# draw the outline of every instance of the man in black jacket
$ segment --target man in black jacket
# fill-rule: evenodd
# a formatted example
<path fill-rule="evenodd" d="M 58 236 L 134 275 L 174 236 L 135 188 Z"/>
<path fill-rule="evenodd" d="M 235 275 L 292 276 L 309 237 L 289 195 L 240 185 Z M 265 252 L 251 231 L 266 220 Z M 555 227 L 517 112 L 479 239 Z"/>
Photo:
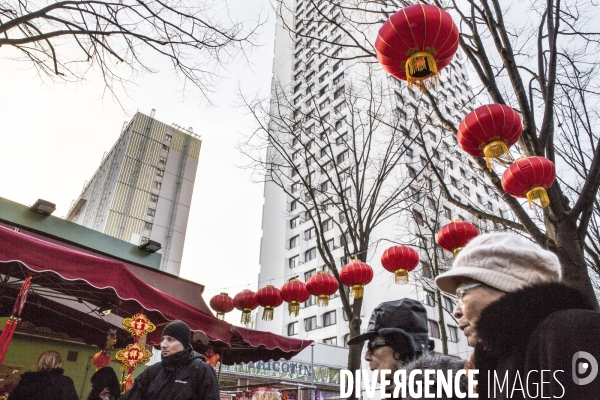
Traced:
<path fill-rule="evenodd" d="M 456 294 L 459 301 L 453 312 L 469 343 L 476 349 L 468 367 L 479 370 L 477 391 L 480 399 L 509 399 L 560 398 L 564 400 L 598 399 L 600 395 L 600 313 L 595 312 L 592 302 L 576 290 L 560 283 L 561 267 L 557 256 L 514 234 L 498 233 L 480 235 L 467 244 L 455 259 L 452 270 L 437 277 L 436 284 L 443 291 Z"/>
<path fill-rule="evenodd" d="M 151 366 L 136 379 L 131 390 L 119 399 L 126 400 L 219 400 L 220 396 L 216 375 L 212 367 L 207 364 L 201 354 L 194 352 L 190 344 L 191 331 L 188 325 L 181 321 L 174 321 L 165 327 L 162 333 L 161 342 L 162 361 Z"/>

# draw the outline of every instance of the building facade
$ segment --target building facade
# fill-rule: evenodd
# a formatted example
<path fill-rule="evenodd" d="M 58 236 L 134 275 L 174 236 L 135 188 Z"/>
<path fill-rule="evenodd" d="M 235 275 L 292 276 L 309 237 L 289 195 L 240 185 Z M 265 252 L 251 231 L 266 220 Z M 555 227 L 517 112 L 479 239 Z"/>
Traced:
<path fill-rule="evenodd" d="M 117 142 L 104 157 L 101 164 L 72 205 L 65 219 L 137 245 L 149 239 L 160 243 L 162 258 L 160 270 L 179 276 L 192 195 L 201 147 L 201 138 L 190 130 L 174 125 L 170 126 L 154 118 L 154 109 L 150 116 L 137 112 L 125 126 Z"/>
<path fill-rule="evenodd" d="M 272 123 L 272 129 L 293 125 L 293 131 L 280 142 L 271 135 L 272 152 L 279 152 L 277 157 L 267 155 L 268 162 L 276 164 L 273 160 L 294 162 L 299 147 L 306 154 L 300 166 L 290 168 L 288 180 L 267 175 L 264 193 L 259 288 L 269 283 L 279 287 L 294 276 L 305 282 L 318 271 L 328 269 L 317 249 L 316 228 L 323 229 L 325 244 L 335 256 L 338 271 L 350 258 L 344 253 L 345 218 L 332 213 L 333 224 L 317 227 L 307 214 L 303 195 L 297 195 L 295 186 L 306 180 L 327 189 L 328 170 L 318 158 L 329 152 L 334 167 L 347 172 L 354 161 L 348 159 L 348 143 L 356 138 L 356 107 L 348 93 L 356 88 L 355 81 L 367 79 L 376 81 L 385 97 L 381 103 L 394 117 L 395 123 L 404 127 L 410 140 L 404 141 L 402 157 L 395 168 L 396 183 L 406 187 L 403 211 L 376 226 L 366 259 L 376 272 L 373 281 L 365 287 L 361 329 L 365 330 L 372 310 L 382 302 L 407 297 L 415 298 L 424 304 L 428 312 L 430 335 L 436 341 L 436 351 L 442 351 L 440 321 L 445 325 L 449 354 L 465 358 L 472 352 L 451 313 L 457 300 L 452 296 L 436 297 L 432 271 L 442 272 L 452 264 L 452 255 L 442 252 L 433 243 L 437 229 L 454 219 L 468 220 L 484 231 L 501 228 L 486 225 L 443 199 L 449 195 L 463 203 L 493 213 L 503 213 L 499 197 L 483 180 L 483 174 L 458 145 L 454 136 L 443 129 L 426 95 L 357 60 L 361 38 L 375 38 L 380 24 L 353 26 L 348 20 L 359 21 L 361 17 L 351 18 L 346 8 L 344 16 L 335 1 L 296 0 L 279 3 L 273 71 L 272 109 L 283 108 L 281 93 L 286 93 L 289 122 Z M 346 346 L 349 328 L 339 295 L 332 295 L 327 307 L 318 307 L 313 296 L 302 306 L 298 317 L 288 315 L 286 306 L 277 308 L 273 322 L 257 320 L 257 328 L 337 346 Z M 450 65 L 440 73 L 440 83 L 430 91 L 443 117 L 457 124 L 473 107 L 473 93 L 467 82 L 466 58 L 459 51 Z M 419 278 L 402 285 L 394 285 L 392 274 L 381 268 L 380 255 L 394 243 L 412 244 L 421 249 L 421 264 L 417 271 Z M 382 19 L 401 7 L 396 4 L 397 9 L 379 10 Z M 291 155 L 281 154 L 288 138 Z M 281 111 L 280 119 L 285 119 L 286 111 Z M 441 191 L 441 181 L 449 192 Z"/>

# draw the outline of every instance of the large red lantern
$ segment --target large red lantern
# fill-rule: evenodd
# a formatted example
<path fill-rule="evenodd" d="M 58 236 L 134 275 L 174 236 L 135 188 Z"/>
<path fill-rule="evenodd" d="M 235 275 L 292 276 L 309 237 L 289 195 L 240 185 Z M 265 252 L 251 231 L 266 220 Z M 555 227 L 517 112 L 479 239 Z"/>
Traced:
<path fill-rule="evenodd" d="M 510 158 L 508 148 L 517 142 L 522 132 L 523 128 L 519 114 L 513 109 L 505 105 L 497 104 L 490 104 L 479 107 L 471 112 L 461 121 L 457 134 L 457 138 L 463 150 L 474 157 L 485 157 L 487 166 L 491 171 L 490 159 L 498 158 L 504 155 Z"/>
<path fill-rule="evenodd" d="M 440 229 L 437 235 L 437 241 L 440 247 L 447 251 L 452 252 L 455 257 L 469 241 L 478 235 L 479 233 L 475 226 L 465 221 L 452 221 Z"/>
<path fill-rule="evenodd" d="M 300 303 L 305 302 L 310 296 L 305 284 L 297 279 L 293 279 L 292 281 L 288 282 L 281 287 L 280 293 L 283 300 L 289 303 L 289 315 L 293 314 L 298 317 L 300 308 Z"/>
<path fill-rule="evenodd" d="M 419 253 L 411 247 L 403 245 L 399 245 L 388 248 L 383 254 L 381 258 L 381 262 L 383 267 L 390 272 L 394 273 L 394 280 L 396 284 L 407 283 L 408 281 L 408 272 L 416 268 L 419 262 Z"/>
<path fill-rule="evenodd" d="M 233 301 L 234 307 L 242 312 L 241 323 L 248 326 L 251 322 L 251 311 L 257 308 L 259 304 L 257 303 L 255 292 L 248 289 L 246 289 L 239 293 L 234 296 Z"/>
<path fill-rule="evenodd" d="M 104 350 L 102 350 L 94 355 L 92 358 L 93 365 L 96 366 L 97 369 L 109 366 L 111 362 L 111 356 L 107 354 Z"/>
<path fill-rule="evenodd" d="M 355 298 L 361 298 L 364 294 L 364 286 L 371 282 L 373 278 L 373 269 L 367 264 L 358 260 L 352 260 L 351 262 L 343 266 L 339 274 L 340 280 L 344 285 L 351 287 L 351 296 Z"/>
<path fill-rule="evenodd" d="M 328 274 L 323 271 L 318 271 L 316 275 L 313 276 L 307 281 L 306 286 L 307 291 L 312 295 L 317 296 L 317 306 L 327 306 L 328 304 L 329 296 L 333 295 L 338 289 L 339 285 L 336 279 L 332 276 Z"/>
<path fill-rule="evenodd" d="M 223 320 L 226 313 L 231 312 L 234 308 L 233 299 L 226 293 L 223 292 L 218 295 L 213 296 L 210 301 L 210 307 L 217 312 L 217 318 Z"/>
<path fill-rule="evenodd" d="M 378 60 L 387 72 L 396 78 L 407 81 L 410 87 L 414 85 L 420 88 L 433 86 L 436 82 L 438 77 L 438 72 L 449 64 L 458 48 L 459 40 L 459 31 L 449 13 L 433 5 L 417 4 L 402 9 L 391 16 L 380 29 L 375 44 Z"/>
<path fill-rule="evenodd" d="M 531 207 L 535 200 L 539 200 L 542 208 L 547 207 L 550 203 L 546 190 L 551 187 L 555 180 L 556 176 L 555 165 L 549 160 L 540 156 L 535 156 L 531 157 L 526 157 L 516 160 L 504 173 L 502 179 L 502 186 L 507 193 L 518 198 L 527 198 Z"/>
<path fill-rule="evenodd" d="M 284 303 L 279 290 L 272 285 L 267 285 L 267 286 L 258 290 L 256 294 L 256 299 L 260 305 L 264 308 L 262 319 L 265 320 L 273 320 L 274 309 Z"/>

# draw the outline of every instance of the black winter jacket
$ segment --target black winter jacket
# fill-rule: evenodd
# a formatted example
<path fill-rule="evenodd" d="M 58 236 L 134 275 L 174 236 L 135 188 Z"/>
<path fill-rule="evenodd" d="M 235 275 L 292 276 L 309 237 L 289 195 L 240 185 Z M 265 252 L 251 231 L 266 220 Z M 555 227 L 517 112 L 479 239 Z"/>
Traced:
<path fill-rule="evenodd" d="M 57 368 L 51 370 L 32 372 L 27 372 L 22 375 L 18 384 L 8 397 L 9 400 L 79 400 L 74 384 L 72 379 L 63 375 L 64 372 L 62 368 Z"/>
<path fill-rule="evenodd" d="M 407 381 L 410 374 L 413 370 L 420 370 L 419 374 L 415 376 L 415 385 L 420 385 L 422 389 L 420 398 L 425 398 L 424 380 L 423 373 L 424 370 L 430 370 L 441 371 L 446 374 L 448 370 L 452 371 L 451 378 L 455 377 L 458 371 L 464 369 L 466 360 L 434 353 L 427 353 L 403 367 L 406 371 Z M 427 392 L 435 394 L 433 398 L 437 400 L 452 400 L 462 398 L 459 392 L 467 394 L 467 380 L 465 375 L 461 375 L 460 379 L 458 391 L 452 390 L 452 395 L 447 396 L 442 389 L 442 396 L 437 396 L 437 381 L 434 376 L 433 383 Z M 412 400 L 410 393 L 407 386 L 407 396 L 403 399 Z M 393 396 L 393 391 L 387 391 L 392 395 L 391 398 L 401 398 Z"/>
<path fill-rule="evenodd" d="M 205 362 L 203 356 L 190 348 L 164 358 L 161 362 L 153 365 L 136 378 L 132 389 L 120 397 L 120 400 L 219 400 L 220 396 L 216 375 L 212 367 Z"/>
<path fill-rule="evenodd" d="M 600 362 L 600 313 L 593 311 L 593 306 L 587 298 L 576 290 L 559 283 L 532 286 L 513 293 L 509 293 L 483 310 L 477 328 L 481 341 L 475 348 L 475 368 L 479 370 L 478 385 L 479 399 L 505 399 L 560 398 L 564 400 L 600 399 L 600 374 L 597 367 Z M 574 380 L 594 375 L 592 359 L 587 361 L 589 369 L 582 374 L 573 370 L 575 366 L 584 365 L 585 360 L 573 356 L 583 351 L 596 360 L 595 368 L 596 378 L 586 385 L 576 384 Z"/>

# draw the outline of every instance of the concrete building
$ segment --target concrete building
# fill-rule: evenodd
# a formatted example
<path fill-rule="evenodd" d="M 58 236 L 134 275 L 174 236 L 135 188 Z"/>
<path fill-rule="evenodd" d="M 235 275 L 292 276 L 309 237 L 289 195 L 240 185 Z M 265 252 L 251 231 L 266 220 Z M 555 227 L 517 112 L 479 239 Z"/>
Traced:
<path fill-rule="evenodd" d="M 469 214 L 442 200 L 437 182 L 431 186 L 433 168 L 440 172 L 452 195 L 465 203 L 493 212 L 502 213 L 498 196 L 487 187 L 476 167 L 460 149 L 454 137 L 440 129 L 431 105 L 423 94 L 388 76 L 382 71 L 374 71 L 390 99 L 385 106 L 408 126 L 418 110 L 418 119 L 422 118 L 424 130 L 410 129 L 415 140 L 411 146 L 407 146 L 397 172 L 402 181 L 412 182 L 405 212 L 379 225 L 373 237 L 382 240 L 370 247 L 367 258 L 375 273 L 374 279 L 365 289 L 362 330 L 366 328 L 371 311 L 381 302 L 406 297 L 418 299 L 425 305 L 429 318 L 430 336 L 435 339 L 437 352 L 441 350 L 439 318 L 432 281 L 427 279 L 426 257 L 422 254 L 421 272 L 424 278 L 404 285 L 394 285 L 392 274 L 382 269 L 379 259 L 391 242 L 414 244 L 425 222 L 434 217 L 439 219 L 442 225 L 454 219 L 471 220 L 483 231 L 493 228 L 472 219 Z M 344 33 L 353 29 L 338 18 L 340 14 L 334 2 L 297 1 L 287 1 L 279 14 L 276 30 L 272 94 L 286 91 L 292 113 L 301 112 L 303 126 L 310 124 L 313 112 L 319 114 L 332 128 L 350 122 L 350 110 L 339 93 L 352 86 L 352 80 L 369 75 L 368 66 L 352 58 L 356 48 Z M 260 261 L 259 289 L 270 283 L 279 287 L 295 275 L 305 282 L 318 271 L 326 268 L 316 248 L 313 224 L 298 205 L 302 198 L 290 195 L 299 176 L 289 173 L 289 191 L 268 179 L 265 184 Z M 273 321 L 263 321 L 257 318 L 257 329 L 268 330 L 279 334 L 312 339 L 325 344 L 346 347 L 349 329 L 339 296 L 331 297 L 328 307 L 317 307 L 313 296 L 304 304 L 298 317 L 289 316 L 286 307 L 277 307 Z M 450 65 L 440 73 L 440 84 L 432 91 L 444 116 L 458 123 L 473 107 L 473 93 L 467 82 L 466 59 L 459 51 Z M 471 351 L 451 314 L 456 298 L 443 295 L 442 301 L 449 353 L 466 359 Z M 348 259 L 344 254 L 342 242 L 344 221 L 340 220 L 327 229 L 325 241 L 337 258 L 338 271 Z M 347 134 L 328 140 L 339 163 L 349 162 L 342 155 L 352 130 Z M 307 171 L 300 173 L 315 174 L 315 181 L 319 181 L 323 169 L 307 166 Z M 373 32 L 361 31 L 365 38 L 375 38 L 380 25 L 373 24 Z M 453 257 L 448 254 L 439 254 L 441 260 L 450 266 Z M 434 216 L 428 205 L 440 206 Z M 297 139 L 290 137 L 291 146 L 296 145 Z M 318 159 L 318 145 L 316 149 L 312 157 Z M 280 103 L 271 105 L 271 109 L 281 107 Z M 319 144 L 318 132 L 318 127 L 314 141 Z"/>
<path fill-rule="evenodd" d="M 153 109 L 150 116 L 137 112 L 125 126 L 117 142 L 104 157 L 99 167 L 80 194 L 73 202 L 65 219 L 137 245 L 150 240 L 160 243 L 162 256 L 160 270 L 179 276 L 192 195 L 201 147 L 201 138 L 190 130 L 174 125 L 170 126 L 155 119 Z"/>

